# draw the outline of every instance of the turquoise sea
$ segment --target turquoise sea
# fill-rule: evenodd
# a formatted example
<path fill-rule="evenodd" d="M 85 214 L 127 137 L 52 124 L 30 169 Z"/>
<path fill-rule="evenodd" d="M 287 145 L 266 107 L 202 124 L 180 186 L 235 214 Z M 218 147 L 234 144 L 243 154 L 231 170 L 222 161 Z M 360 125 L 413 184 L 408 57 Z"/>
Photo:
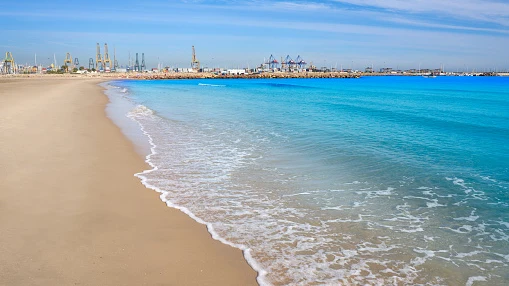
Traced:
<path fill-rule="evenodd" d="M 137 175 L 145 185 L 161 193 L 161 199 L 169 205 L 180 209 L 207 226 L 213 237 L 243 250 L 247 261 L 259 272 L 258 283 L 266 285 L 509 285 L 509 77 L 364 77 L 359 79 L 197 80 L 151 81 L 123 80 L 108 83 L 109 111 L 124 131 L 139 145 L 145 146 L 147 161 L 153 168 Z"/>

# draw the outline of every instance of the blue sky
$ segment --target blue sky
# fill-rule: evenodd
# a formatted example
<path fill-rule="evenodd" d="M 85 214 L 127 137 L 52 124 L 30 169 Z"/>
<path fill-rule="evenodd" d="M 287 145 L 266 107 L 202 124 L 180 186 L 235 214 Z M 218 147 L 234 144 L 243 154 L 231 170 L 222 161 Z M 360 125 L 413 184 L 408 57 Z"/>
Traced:
<path fill-rule="evenodd" d="M 375 69 L 384 66 L 403 69 L 445 66 L 447 70 L 509 69 L 509 0 L 328 0 L 324 1 L 234 0 L 212 1 L 201 0 L 173 1 L 138 0 L 82 1 L 61 0 L 43 1 L 20 0 L 16 2 L 3 1 L 0 5 L 0 52 L 11 51 L 18 63 L 34 63 L 34 53 L 40 63 L 49 64 L 55 53 L 59 64 L 63 63 L 66 52 L 79 59 L 81 64 L 87 66 L 89 57 L 95 58 L 96 43 L 108 43 L 111 58 L 114 46 L 120 66 L 128 63 L 128 53 L 144 53 L 148 67 L 156 67 L 159 61 L 167 66 L 190 67 L 191 45 L 196 46 L 197 56 L 204 67 L 254 67 L 273 54 L 278 59 L 289 55 L 295 59 L 298 55 L 318 66 L 364 69 L 367 65 L 374 65 Z"/>

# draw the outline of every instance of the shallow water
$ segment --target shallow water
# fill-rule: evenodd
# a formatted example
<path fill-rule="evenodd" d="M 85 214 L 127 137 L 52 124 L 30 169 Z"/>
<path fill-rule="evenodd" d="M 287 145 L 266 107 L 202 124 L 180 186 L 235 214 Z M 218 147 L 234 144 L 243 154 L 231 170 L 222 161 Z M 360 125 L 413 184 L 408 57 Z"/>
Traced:
<path fill-rule="evenodd" d="M 145 184 L 160 191 L 162 199 L 207 225 L 213 236 L 244 250 L 246 258 L 260 274 L 258 279 L 261 284 L 345 284 L 394 285 L 409 284 L 436 285 L 507 285 L 509 279 L 509 78 L 443 77 L 432 79 L 417 77 L 367 77 L 359 79 L 217 80 L 143 81 L 111 81 L 110 95 L 134 107 L 127 115 L 134 120 L 148 137 L 153 148 L 148 160 L 155 169 L 138 175 Z"/>

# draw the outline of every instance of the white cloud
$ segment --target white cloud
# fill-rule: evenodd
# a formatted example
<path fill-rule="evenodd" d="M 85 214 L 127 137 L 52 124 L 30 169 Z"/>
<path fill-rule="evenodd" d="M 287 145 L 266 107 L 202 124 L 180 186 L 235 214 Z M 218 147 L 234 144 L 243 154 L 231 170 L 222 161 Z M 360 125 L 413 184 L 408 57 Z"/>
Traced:
<path fill-rule="evenodd" d="M 472 19 L 495 23 L 502 25 L 509 25 L 509 3 L 505 2 L 485 0 L 417 0 L 413 1 L 403 0 L 336 0 L 334 2 L 351 4 L 365 7 L 380 8 L 395 11 L 401 11 L 409 13 L 437 13 L 461 19 Z"/>

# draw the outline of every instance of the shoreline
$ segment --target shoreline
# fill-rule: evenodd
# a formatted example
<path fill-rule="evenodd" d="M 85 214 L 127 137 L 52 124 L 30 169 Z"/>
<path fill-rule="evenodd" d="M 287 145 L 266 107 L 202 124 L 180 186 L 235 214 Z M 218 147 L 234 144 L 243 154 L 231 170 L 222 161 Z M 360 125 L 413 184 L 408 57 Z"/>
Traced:
<path fill-rule="evenodd" d="M 0 238 L 0 280 L 10 285 L 66 285 L 76 283 L 84 285 L 139 285 L 169 284 L 192 285 L 256 285 L 256 273 L 248 264 L 240 251 L 212 239 L 206 228 L 178 210 L 163 205 L 152 190 L 147 190 L 134 175 L 148 168 L 132 144 L 106 114 L 105 109 L 108 99 L 99 84 L 110 79 L 80 79 L 52 77 L 41 77 L 36 79 L 0 78 L 0 131 L 4 134 L 0 140 L 0 157 L 2 161 L 2 173 L 0 177 L 0 224 L 3 234 Z"/>
<path fill-rule="evenodd" d="M 427 76 L 426 74 L 374 73 L 370 73 L 360 72 L 356 73 L 338 72 L 265 72 L 261 73 L 231 74 L 218 74 L 210 72 L 144 72 L 120 72 L 104 73 L 92 72 L 94 73 L 74 74 L 69 73 L 61 74 L 4 74 L 0 75 L 0 79 L 44 78 L 76 78 L 87 79 L 95 78 L 104 79 L 105 81 L 126 79 L 137 80 L 174 80 L 197 79 L 211 80 L 218 79 L 356 79 L 364 77 L 423 77 Z M 509 76 L 509 73 L 478 73 L 476 74 L 463 75 L 455 74 L 437 75 L 437 77 L 469 77 L 473 76 L 478 77 L 502 77 Z"/>
<path fill-rule="evenodd" d="M 108 117 L 118 126 L 122 129 L 122 133 L 135 145 L 138 152 L 145 162 L 150 167 L 138 173 L 134 174 L 146 188 L 154 191 L 160 194 L 160 200 L 170 208 L 180 211 L 198 223 L 205 226 L 213 239 L 231 247 L 241 250 L 246 261 L 258 274 L 257 281 L 259 285 L 271 285 L 266 280 L 266 272 L 251 255 L 249 248 L 243 245 L 234 244 L 222 237 L 214 230 L 213 226 L 197 216 L 187 208 L 173 203 L 164 197 L 168 192 L 148 183 L 145 175 L 158 170 L 158 167 L 151 162 L 150 157 L 156 153 L 155 149 L 156 147 L 150 134 L 146 132 L 143 126 L 139 121 L 124 114 L 130 111 L 125 108 L 135 109 L 136 106 L 124 99 L 119 87 L 112 84 L 115 80 L 102 82 L 100 85 L 108 97 L 110 102 L 107 108 Z M 119 111 L 123 114 L 115 113 Z M 146 144 L 149 145 L 148 150 Z M 140 137 L 140 132 L 143 138 Z"/>

